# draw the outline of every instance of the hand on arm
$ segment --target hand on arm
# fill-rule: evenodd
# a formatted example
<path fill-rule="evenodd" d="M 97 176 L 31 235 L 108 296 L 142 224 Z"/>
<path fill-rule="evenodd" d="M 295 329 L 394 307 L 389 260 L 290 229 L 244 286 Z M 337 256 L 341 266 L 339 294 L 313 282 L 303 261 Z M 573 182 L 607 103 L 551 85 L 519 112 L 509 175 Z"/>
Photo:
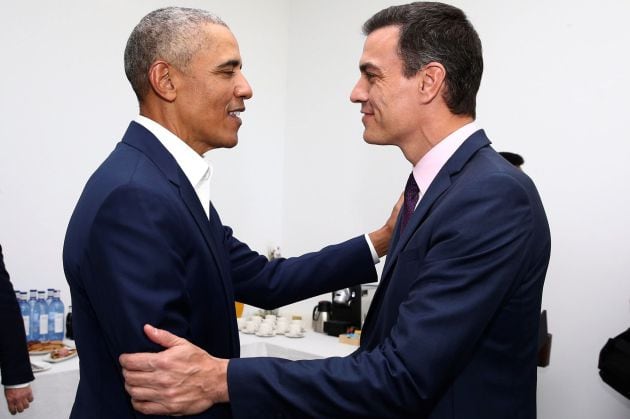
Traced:
<path fill-rule="evenodd" d="M 7 402 L 8 409 L 11 414 L 14 415 L 22 412 L 28 408 L 30 403 L 34 400 L 32 392 L 30 385 L 29 386 L 20 388 L 5 388 L 4 392 Z"/>
<path fill-rule="evenodd" d="M 227 373 L 228 360 L 215 358 L 193 344 L 166 331 L 145 324 L 144 331 L 151 341 L 166 348 L 166 350 L 158 353 L 121 354 L 119 360 L 122 367 L 126 390 L 131 395 L 133 407 L 144 414 L 177 415 L 188 415 L 201 413 L 217 403 L 228 402 Z"/>
<path fill-rule="evenodd" d="M 402 204 L 405 196 L 401 194 L 384 226 L 368 235 L 379 257 L 381 257 L 387 254 L 389 245 Z"/>

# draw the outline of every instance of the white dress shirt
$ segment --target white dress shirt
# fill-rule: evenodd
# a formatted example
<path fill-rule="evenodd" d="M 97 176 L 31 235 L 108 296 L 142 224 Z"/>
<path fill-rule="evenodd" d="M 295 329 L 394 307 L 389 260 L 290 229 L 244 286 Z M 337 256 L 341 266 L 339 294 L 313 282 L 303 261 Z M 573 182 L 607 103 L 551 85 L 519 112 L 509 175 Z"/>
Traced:
<path fill-rule="evenodd" d="M 212 167 L 209 163 L 182 140 L 170 131 L 158 123 L 139 114 L 135 119 L 135 121 L 150 131 L 161 143 L 174 158 L 192 185 L 203 207 L 207 217 L 209 218 L 210 197 L 210 181 L 213 171 Z"/>

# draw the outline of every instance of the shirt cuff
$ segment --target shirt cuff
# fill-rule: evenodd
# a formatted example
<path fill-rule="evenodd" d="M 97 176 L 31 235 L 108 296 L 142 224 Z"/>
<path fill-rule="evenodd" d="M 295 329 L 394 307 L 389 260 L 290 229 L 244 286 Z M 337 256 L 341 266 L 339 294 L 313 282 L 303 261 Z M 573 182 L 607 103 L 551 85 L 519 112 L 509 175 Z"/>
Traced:
<path fill-rule="evenodd" d="M 28 383 L 21 384 L 9 385 L 5 385 L 4 388 L 6 389 L 10 389 L 25 388 L 29 386 L 30 386 L 30 382 L 26 382 Z"/>
<path fill-rule="evenodd" d="M 365 238 L 371 253 L 373 261 L 375 265 L 379 263 L 380 259 L 375 249 L 373 244 L 370 239 L 368 234 L 363 235 Z"/>

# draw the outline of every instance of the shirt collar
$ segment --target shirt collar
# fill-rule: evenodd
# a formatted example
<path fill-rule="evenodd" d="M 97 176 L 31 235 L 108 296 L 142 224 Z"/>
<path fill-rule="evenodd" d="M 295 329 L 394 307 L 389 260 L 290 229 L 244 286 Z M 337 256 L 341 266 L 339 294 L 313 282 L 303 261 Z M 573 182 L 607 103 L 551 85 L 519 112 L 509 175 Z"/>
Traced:
<path fill-rule="evenodd" d="M 181 139 L 160 124 L 142 115 L 138 115 L 135 119 L 136 122 L 143 126 L 154 135 L 174 158 L 192 185 L 196 190 L 200 183 L 207 182 L 212 174 L 212 167 L 203 157 L 198 154 Z"/>
<path fill-rule="evenodd" d="M 421 197 L 427 191 L 430 185 L 441 169 L 467 138 L 480 129 L 474 121 L 461 127 L 446 137 L 427 152 L 418 162 L 413 168 L 413 174 L 420 191 Z"/>

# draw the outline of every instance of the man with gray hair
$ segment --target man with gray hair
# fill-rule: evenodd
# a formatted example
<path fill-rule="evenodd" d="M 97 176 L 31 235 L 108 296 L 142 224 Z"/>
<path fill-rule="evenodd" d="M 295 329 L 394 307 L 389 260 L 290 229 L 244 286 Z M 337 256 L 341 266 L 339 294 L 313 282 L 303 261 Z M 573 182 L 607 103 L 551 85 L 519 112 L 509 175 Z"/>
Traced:
<path fill-rule="evenodd" d="M 493 149 L 484 131 L 475 124 L 476 100 L 483 69 L 481 40 L 461 9 L 441 3 L 419 2 L 391 7 L 378 12 L 363 25 L 366 38 L 359 64 L 360 76 L 349 98 L 361 107 L 364 140 L 370 144 L 396 145 L 411 165 L 403 206 L 382 275 L 363 327 L 359 349 L 348 357 L 294 362 L 272 358 L 216 359 L 178 336 L 147 327 L 151 340 L 169 349 L 159 354 L 128 354 L 121 357 L 127 387 L 135 407 L 146 413 L 188 414 L 218 402 L 231 402 L 234 418 L 334 418 L 533 419 L 536 415 L 536 365 L 538 321 L 543 286 L 550 253 L 550 232 L 537 189 L 525 173 L 513 167 Z"/>
<path fill-rule="evenodd" d="M 212 170 L 201 155 L 213 149 L 235 147 L 246 101 L 253 93 L 241 70 L 242 62 L 236 39 L 223 21 L 203 10 L 170 7 L 151 12 L 140 21 L 129 38 L 125 52 L 125 71 L 139 101 L 140 114 L 129 126 L 120 143 L 88 181 L 68 225 L 62 262 L 72 295 L 74 333 L 81 363 L 79 384 L 71 418 L 130 418 L 144 416 L 135 411 L 125 389 L 119 357 L 124 352 L 156 351 L 162 349 L 144 336 L 143 325 L 149 323 L 179 335 L 216 357 L 229 358 L 239 357 L 239 343 L 234 304 L 235 299 L 264 308 L 273 308 L 322 293 L 376 279 L 375 263 L 386 251 L 397 213 L 392 214 L 386 225 L 376 231 L 301 257 L 269 261 L 235 238 L 230 228 L 223 225 L 210 200 L 209 182 Z M 229 404 L 199 407 L 193 400 L 188 406 L 205 418 L 231 418 Z"/>

